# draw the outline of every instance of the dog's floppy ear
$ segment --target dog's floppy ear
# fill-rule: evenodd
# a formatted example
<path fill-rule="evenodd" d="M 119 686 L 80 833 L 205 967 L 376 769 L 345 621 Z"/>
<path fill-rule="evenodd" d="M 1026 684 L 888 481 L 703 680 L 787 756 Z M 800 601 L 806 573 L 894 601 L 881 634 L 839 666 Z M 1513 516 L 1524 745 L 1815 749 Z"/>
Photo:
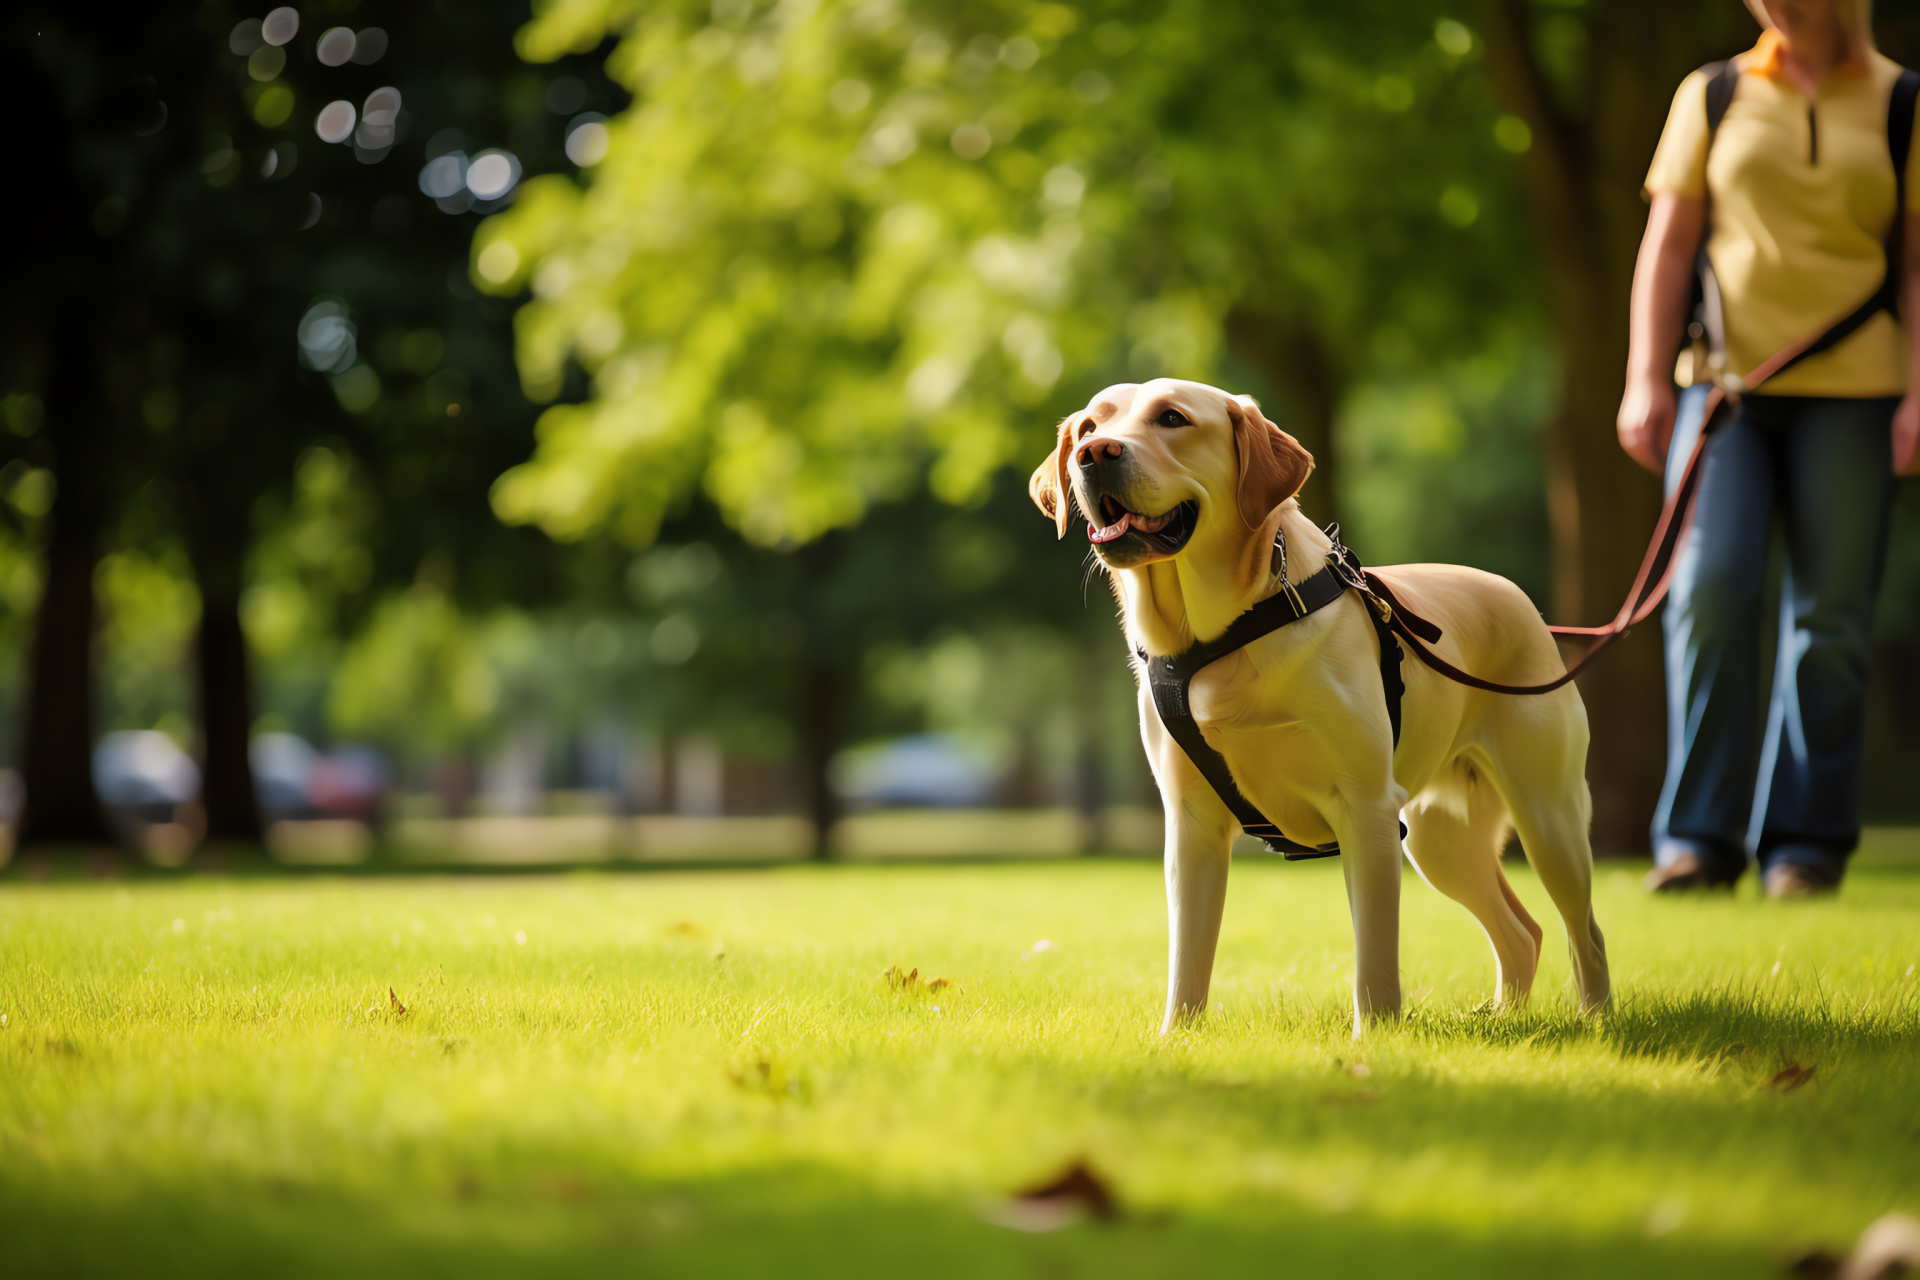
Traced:
<path fill-rule="evenodd" d="M 1072 443 L 1072 424 L 1076 415 L 1071 415 L 1060 424 L 1056 448 L 1031 475 L 1029 486 L 1030 497 L 1043 513 L 1055 521 L 1057 538 L 1064 538 L 1068 528 L 1072 501 L 1068 487 L 1067 469 Z"/>
<path fill-rule="evenodd" d="M 1244 524 L 1251 529 L 1260 529 L 1275 508 L 1296 494 L 1313 470 L 1314 458 L 1299 442 L 1266 419 L 1250 397 L 1228 397 L 1227 405 L 1234 431 L 1235 449 L 1239 466 L 1237 505 Z"/>

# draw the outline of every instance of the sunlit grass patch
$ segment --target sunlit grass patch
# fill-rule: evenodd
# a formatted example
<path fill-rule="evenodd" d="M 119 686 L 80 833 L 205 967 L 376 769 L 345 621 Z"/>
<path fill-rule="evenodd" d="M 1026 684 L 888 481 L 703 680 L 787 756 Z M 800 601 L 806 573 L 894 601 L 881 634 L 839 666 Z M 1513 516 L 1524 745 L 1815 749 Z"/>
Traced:
<path fill-rule="evenodd" d="M 1640 893 L 1636 869 L 1602 866 L 1595 895 L 1615 966 L 1617 1008 L 1598 1021 L 1575 1010 L 1558 922 L 1527 872 L 1511 872 L 1550 939 L 1535 1002 L 1523 1011 L 1493 1011 L 1491 954 L 1468 916 L 1410 877 L 1405 896 L 1406 1019 L 1355 1044 L 1350 1035 L 1351 936 L 1338 868 L 1249 861 L 1236 867 L 1211 1011 L 1197 1026 L 1160 1038 L 1165 908 L 1154 863 L 1097 861 L 1049 865 L 855 868 L 522 878 L 188 879 L 0 885 L 0 1221 L 13 1257 L 43 1271 L 118 1272 L 130 1256 L 203 1274 L 526 1270 L 665 1274 L 900 1273 L 1269 1274 L 1279 1261 L 1307 1274 L 1768 1274 L 1798 1246 L 1845 1243 L 1881 1211 L 1920 1207 L 1920 866 L 1866 861 L 1838 901 L 1777 905 L 1746 895 L 1669 902 Z M 1083 1158 L 1111 1184 L 1123 1217 L 1035 1237 L 1009 1230 L 982 1208 Z"/>

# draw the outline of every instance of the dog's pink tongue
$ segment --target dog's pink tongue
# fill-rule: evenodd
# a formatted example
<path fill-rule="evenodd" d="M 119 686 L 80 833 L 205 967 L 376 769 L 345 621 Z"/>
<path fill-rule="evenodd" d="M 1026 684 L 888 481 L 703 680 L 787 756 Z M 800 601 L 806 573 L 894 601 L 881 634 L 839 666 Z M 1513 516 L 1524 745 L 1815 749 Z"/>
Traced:
<path fill-rule="evenodd" d="M 1114 540 L 1126 533 L 1133 519 L 1132 513 L 1125 513 L 1114 523 L 1103 528 L 1097 527 L 1089 523 L 1088 534 L 1090 541 L 1096 545 Z"/>

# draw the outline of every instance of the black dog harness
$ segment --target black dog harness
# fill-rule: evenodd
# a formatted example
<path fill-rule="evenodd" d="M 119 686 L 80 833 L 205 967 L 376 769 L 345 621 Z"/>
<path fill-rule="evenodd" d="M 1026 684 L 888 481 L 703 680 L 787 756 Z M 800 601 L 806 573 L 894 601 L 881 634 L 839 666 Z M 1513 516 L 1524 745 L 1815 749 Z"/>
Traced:
<path fill-rule="evenodd" d="M 1401 673 L 1402 649 L 1392 629 L 1393 610 L 1375 594 L 1357 557 L 1336 539 L 1326 567 L 1298 584 L 1287 583 L 1282 571 L 1282 590 L 1245 611 L 1215 640 L 1197 643 L 1177 656 L 1151 657 L 1141 652 L 1153 701 L 1164 726 L 1245 830 L 1290 861 L 1336 856 L 1341 852 L 1337 842 L 1313 847 L 1291 840 L 1244 797 L 1224 757 L 1207 744 L 1190 708 L 1189 685 L 1201 669 L 1258 639 L 1318 611 L 1352 589 L 1360 593 L 1379 640 L 1381 678 L 1395 747 L 1401 735 L 1401 705 L 1405 688 Z"/>

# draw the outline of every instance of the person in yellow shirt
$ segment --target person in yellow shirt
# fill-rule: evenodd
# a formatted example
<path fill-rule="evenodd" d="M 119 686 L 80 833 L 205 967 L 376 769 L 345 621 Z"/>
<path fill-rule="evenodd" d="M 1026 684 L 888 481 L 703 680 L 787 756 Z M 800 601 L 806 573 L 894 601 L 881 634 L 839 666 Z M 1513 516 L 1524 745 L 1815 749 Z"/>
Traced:
<path fill-rule="evenodd" d="M 1858 838 L 1869 632 L 1886 553 L 1895 477 L 1916 471 L 1920 399 L 1907 393 L 1920 327 L 1900 320 L 1920 312 L 1920 168 L 1909 153 L 1903 182 L 1894 167 L 1899 121 L 1912 113 L 1912 80 L 1873 47 L 1868 0 L 1748 0 L 1766 30 L 1721 76 L 1702 68 L 1680 85 L 1645 185 L 1652 207 L 1632 286 L 1630 365 L 1617 428 L 1625 452 L 1675 486 L 1702 428 L 1702 410 L 1713 382 L 1737 396 L 1703 449 L 1697 503 L 1663 618 L 1668 682 L 1668 772 L 1652 831 L 1657 862 L 1648 884 L 1661 890 L 1730 885 L 1757 859 L 1769 895 L 1792 898 L 1836 889 Z M 1760 660 L 1770 527 L 1778 517 L 1786 532 L 1778 661 L 1763 717 Z M 1749 389 L 1758 365 L 1859 311 L 1872 313 L 1842 338 Z M 1688 302 L 1703 234 L 1709 266 L 1705 323 L 1688 326 Z"/>

